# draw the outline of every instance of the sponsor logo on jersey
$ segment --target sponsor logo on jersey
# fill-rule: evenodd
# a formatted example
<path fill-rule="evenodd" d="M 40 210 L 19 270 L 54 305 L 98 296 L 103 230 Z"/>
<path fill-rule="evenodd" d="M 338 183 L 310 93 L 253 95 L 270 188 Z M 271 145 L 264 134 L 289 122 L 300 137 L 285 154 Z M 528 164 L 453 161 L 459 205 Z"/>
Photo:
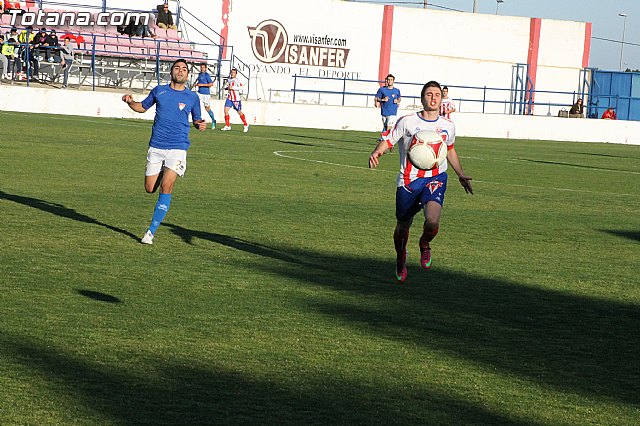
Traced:
<path fill-rule="evenodd" d="M 178 104 L 179 110 L 183 110 L 186 106 L 186 104 L 184 103 L 180 103 Z"/>

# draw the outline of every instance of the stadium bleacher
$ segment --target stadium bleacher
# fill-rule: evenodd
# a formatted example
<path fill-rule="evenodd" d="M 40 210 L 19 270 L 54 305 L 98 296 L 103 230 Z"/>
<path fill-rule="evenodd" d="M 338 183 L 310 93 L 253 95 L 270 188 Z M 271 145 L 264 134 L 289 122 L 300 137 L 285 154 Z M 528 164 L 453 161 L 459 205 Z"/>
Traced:
<path fill-rule="evenodd" d="M 61 46 L 66 36 L 76 41 L 76 60 L 80 70 L 84 69 L 95 60 L 95 67 L 100 70 L 101 76 L 108 80 L 104 85 L 117 86 L 127 79 L 137 75 L 149 74 L 155 70 L 159 63 L 169 63 L 178 58 L 183 58 L 196 62 L 208 62 L 208 53 L 199 50 L 188 40 L 182 38 L 178 30 L 158 28 L 155 22 L 155 17 L 151 12 L 149 22 L 149 26 L 155 37 L 132 37 L 121 34 L 115 26 L 94 25 L 90 26 L 73 26 L 69 25 L 53 26 L 47 26 L 47 30 L 56 29 Z M 48 76 L 53 80 L 59 73 L 55 69 L 58 64 L 42 63 L 40 74 Z M 0 15 L 0 29 L 3 34 L 8 32 L 11 28 L 11 15 Z M 43 8 L 43 12 L 55 12 L 62 13 L 75 11 L 71 9 L 55 9 Z M 25 30 L 24 26 L 16 25 L 18 32 Z M 29 11 L 38 12 L 38 7 L 29 7 Z M 35 32 L 39 29 L 34 27 Z M 86 73 L 84 79 L 88 78 Z M 137 72 L 132 69 L 137 68 Z"/>

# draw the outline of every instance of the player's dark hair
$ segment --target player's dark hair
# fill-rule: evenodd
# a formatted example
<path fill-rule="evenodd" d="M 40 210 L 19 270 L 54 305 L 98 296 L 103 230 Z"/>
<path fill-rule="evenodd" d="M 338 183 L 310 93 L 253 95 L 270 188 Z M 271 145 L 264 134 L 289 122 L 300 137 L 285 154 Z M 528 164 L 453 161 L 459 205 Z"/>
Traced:
<path fill-rule="evenodd" d="M 389 78 L 391 78 L 395 80 L 395 76 L 391 74 L 388 74 L 386 78 L 384 79 Z"/>
<path fill-rule="evenodd" d="M 428 81 L 423 87 L 421 93 L 421 98 L 424 98 L 424 95 L 426 91 L 429 87 L 437 87 L 442 93 L 442 88 L 438 82 L 434 81 Z"/>
<path fill-rule="evenodd" d="M 184 63 L 187 68 L 187 73 L 188 71 L 188 64 L 186 60 L 182 58 L 178 58 L 180 59 L 175 60 L 172 64 L 170 69 L 172 70 L 178 63 Z"/>
<path fill-rule="evenodd" d="M 236 74 L 238 72 L 237 68 L 233 68 L 229 71 L 231 72 L 232 71 L 236 71 Z"/>
<path fill-rule="evenodd" d="M 446 86 L 442 86 L 442 90 L 448 90 L 448 86 L 444 85 Z"/>

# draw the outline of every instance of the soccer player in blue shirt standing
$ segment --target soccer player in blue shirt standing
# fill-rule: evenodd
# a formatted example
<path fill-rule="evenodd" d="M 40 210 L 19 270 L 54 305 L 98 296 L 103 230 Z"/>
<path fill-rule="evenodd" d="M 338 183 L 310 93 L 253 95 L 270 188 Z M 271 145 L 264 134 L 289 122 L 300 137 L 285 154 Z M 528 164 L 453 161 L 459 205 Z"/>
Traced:
<path fill-rule="evenodd" d="M 397 121 L 397 116 L 398 106 L 401 100 L 401 95 L 400 90 L 394 87 L 395 77 L 390 73 L 385 79 L 385 86 L 379 88 L 376 94 L 375 101 L 380 104 L 383 126 L 383 132 L 391 130 Z"/>
<path fill-rule="evenodd" d="M 152 90 L 146 99 L 141 102 L 134 101 L 131 94 L 124 95 L 122 99 L 135 112 L 144 113 L 155 104 L 156 110 L 148 152 L 145 176 L 145 190 L 149 193 L 154 193 L 160 186 L 160 194 L 154 210 L 151 224 L 141 240 L 143 244 L 153 244 L 154 234 L 167 213 L 170 205 L 173 188 L 178 176 L 183 176 L 186 170 L 186 152 L 190 145 L 189 136 L 190 127 L 189 118 L 190 113 L 195 127 L 202 131 L 206 130 L 206 123 L 201 119 L 200 100 L 196 94 L 186 88 L 186 82 L 188 78 L 188 65 L 184 59 L 178 59 L 171 66 L 171 83 L 167 85 L 159 85 Z"/>
<path fill-rule="evenodd" d="M 198 95 L 211 119 L 212 119 L 212 129 L 215 129 L 216 123 L 215 117 L 213 112 L 210 107 L 211 92 L 210 89 L 213 85 L 213 81 L 210 75 L 207 71 L 207 64 L 203 62 L 200 66 L 200 72 L 197 78 L 197 81 L 195 85 L 198 89 Z"/>

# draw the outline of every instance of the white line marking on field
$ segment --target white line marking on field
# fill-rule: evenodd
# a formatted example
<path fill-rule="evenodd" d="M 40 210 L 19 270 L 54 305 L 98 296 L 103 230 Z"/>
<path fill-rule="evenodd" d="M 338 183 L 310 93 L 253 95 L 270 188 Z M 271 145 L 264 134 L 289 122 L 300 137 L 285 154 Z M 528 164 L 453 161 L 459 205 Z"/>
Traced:
<path fill-rule="evenodd" d="M 362 154 L 366 155 L 366 152 L 348 151 L 338 151 L 332 150 L 328 151 L 310 150 L 292 150 L 290 151 L 274 151 L 273 154 L 280 157 L 297 160 L 344 167 L 388 173 L 398 174 L 398 171 L 394 171 L 379 169 L 370 169 L 369 167 L 357 166 L 312 159 L 298 157 L 284 154 L 286 153 L 339 153 Z M 568 192 L 586 193 L 604 195 L 637 197 L 639 194 L 618 193 L 593 191 L 582 189 L 576 189 L 552 187 L 546 187 L 542 188 L 538 186 L 517 184 L 486 181 L 473 179 L 474 182 L 492 185 L 508 186 L 537 189 L 552 190 Z M 631 174 L 636 172 L 627 172 Z"/>

